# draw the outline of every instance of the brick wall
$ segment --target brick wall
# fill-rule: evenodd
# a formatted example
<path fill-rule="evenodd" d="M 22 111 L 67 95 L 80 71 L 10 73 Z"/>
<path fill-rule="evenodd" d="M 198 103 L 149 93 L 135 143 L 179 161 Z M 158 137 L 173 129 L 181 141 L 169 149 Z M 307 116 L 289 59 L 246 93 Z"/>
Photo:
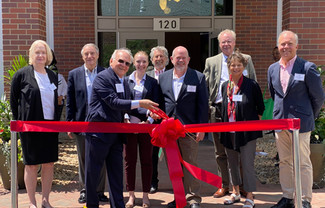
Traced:
<path fill-rule="evenodd" d="M 87 43 L 95 43 L 95 30 L 94 19 L 95 15 L 94 10 L 94 1 L 86 0 L 53 0 L 54 24 L 54 49 L 56 57 L 58 62 L 57 66 L 60 71 L 66 78 L 68 73 L 71 69 L 75 68 L 83 64 L 80 52 L 83 45 Z"/>
<path fill-rule="evenodd" d="M 3 49 L 4 67 L 4 71 L 9 68 L 11 64 L 11 60 L 16 56 L 20 54 L 26 56 L 28 61 L 28 52 L 29 48 L 33 41 L 39 39 L 46 40 L 46 30 L 45 7 L 45 0 L 2 0 L 3 26 Z M 9 87 L 5 86 L 4 92 L 9 92 Z"/>
<path fill-rule="evenodd" d="M 235 31 L 237 35 L 236 47 L 237 47 L 244 53 L 251 55 L 253 63 L 255 68 L 258 81 L 263 92 L 267 84 L 267 70 L 269 65 L 273 63 L 272 52 L 273 49 L 276 45 L 277 9 L 277 1 L 261 0 L 256 1 L 248 0 L 241 0 L 236 2 L 236 10 Z"/>
<path fill-rule="evenodd" d="M 299 48 L 297 52 L 299 56 L 305 59 L 313 62 L 317 65 L 321 65 L 325 64 L 325 0 L 284 0 L 283 19 L 283 29 L 291 30 L 297 33 L 299 38 Z"/>

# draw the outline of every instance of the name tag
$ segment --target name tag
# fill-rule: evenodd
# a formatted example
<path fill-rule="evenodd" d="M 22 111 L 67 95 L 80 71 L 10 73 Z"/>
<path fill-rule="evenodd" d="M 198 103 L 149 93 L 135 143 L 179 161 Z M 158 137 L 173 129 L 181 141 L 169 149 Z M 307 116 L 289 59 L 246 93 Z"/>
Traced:
<path fill-rule="evenodd" d="M 303 74 L 295 73 L 294 78 L 294 80 L 300 81 L 304 81 L 305 75 L 306 74 Z"/>
<path fill-rule="evenodd" d="M 134 90 L 141 92 L 143 92 L 143 86 L 135 85 Z"/>
<path fill-rule="evenodd" d="M 248 72 L 246 68 L 243 72 L 243 74 L 244 76 L 248 76 Z"/>
<path fill-rule="evenodd" d="M 242 102 L 242 95 L 233 95 L 233 101 Z"/>
<path fill-rule="evenodd" d="M 57 88 L 54 83 L 52 83 L 49 85 L 49 89 L 53 91 L 57 89 Z"/>
<path fill-rule="evenodd" d="M 124 93 L 124 88 L 123 84 L 115 84 L 117 93 Z"/>
<path fill-rule="evenodd" d="M 187 92 L 196 92 L 196 86 L 194 85 L 188 85 L 187 88 Z"/>

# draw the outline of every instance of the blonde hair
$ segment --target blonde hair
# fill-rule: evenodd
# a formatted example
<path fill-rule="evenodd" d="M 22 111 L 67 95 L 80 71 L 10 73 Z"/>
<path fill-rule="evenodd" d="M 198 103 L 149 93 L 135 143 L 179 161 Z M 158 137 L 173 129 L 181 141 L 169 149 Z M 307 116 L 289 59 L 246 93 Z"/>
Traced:
<path fill-rule="evenodd" d="M 45 41 L 41 40 L 37 40 L 33 42 L 29 50 L 29 64 L 32 65 L 33 63 L 32 57 L 31 54 L 35 53 L 35 49 L 38 44 L 41 44 L 45 46 L 46 52 L 46 61 L 45 66 L 50 65 L 53 59 L 52 51 L 51 50 L 49 46 Z"/>
<path fill-rule="evenodd" d="M 134 56 L 134 60 L 136 56 L 139 55 L 143 55 L 147 57 L 147 61 L 149 62 L 149 58 L 148 54 L 144 51 L 138 51 Z"/>

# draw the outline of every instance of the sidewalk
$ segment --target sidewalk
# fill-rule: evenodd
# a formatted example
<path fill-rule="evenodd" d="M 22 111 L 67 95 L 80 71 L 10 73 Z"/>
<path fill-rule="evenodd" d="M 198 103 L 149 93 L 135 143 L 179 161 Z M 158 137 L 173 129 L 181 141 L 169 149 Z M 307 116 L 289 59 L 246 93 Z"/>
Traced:
<path fill-rule="evenodd" d="M 66 186 L 54 185 L 50 197 L 51 205 L 57 208 L 82 208 L 84 204 L 79 204 L 77 200 L 79 196 L 78 187 L 78 178 L 76 177 L 73 182 Z M 150 195 L 151 208 L 165 207 L 167 203 L 173 200 L 172 188 L 165 161 L 161 161 L 159 164 L 159 192 Z M 254 191 L 256 208 L 266 208 L 270 207 L 278 201 L 281 197 L 281 190 L 280 185 L 276 185 L 262 184 L 257 181 L 257 190 L 255 193 Z M 208 140 L 200 143 L 198 163 L 199 167 L 216 174 L 217 165 L 215 161 L 213 144 Z M 216 190 L 216 188 L 202 182 L 201 194 L 202 196 L 202 203 L 201 207 L 206 208 L 219 208 L 223 207 L 232 208 L 238 208 L 242 207 L 244 200 L 242 197 L 241 202 L 234 205 L 223 205 L 223 201 L 225 197 L 217 199 L 212 197 L 212 195 Z M 325 188 L 321 189 L 313 189 L 313 195 L 312 208 L 325 208 Z M 0 208 L 7 208 L 11 207 L 11 196 L 10 192 L 0 188 Z M 138 208 L 142 206 L 141 181 L 139 166 L 137 167 L 137 179 L 136 196 L 137 198 L 135 207 Z M 28 197 L 25 190 L 19 190 L 18 199 L 18 207 L 28 207 Z M 40 193 L 41 189 L 38 185 L 37 201 L 40 203 L 41 197 Z M 101 203 L 100 208 L 106 208 L 110 207 L 108 203 Z M 125 202 L 128 198 L 128 192 L 124 191 Z"/>

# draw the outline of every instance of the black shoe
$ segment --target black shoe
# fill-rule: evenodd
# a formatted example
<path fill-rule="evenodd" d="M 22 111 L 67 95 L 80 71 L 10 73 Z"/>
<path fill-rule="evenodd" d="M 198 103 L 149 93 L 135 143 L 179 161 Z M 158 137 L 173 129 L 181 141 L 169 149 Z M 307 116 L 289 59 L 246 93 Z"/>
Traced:
<path fill-rule="evenodd" d="M 168 203 L 167 206 L 167 208 L 176 208 L 176 203 L 174 199 L 173 201 Z"/>
<path fill-rule="evenodd" d="M 86 203 L 86 192 L 84 189 L 80 192 L 80 196 L 78 200 L 79 203 Z"/>
<path fill-rule="evenodd" d="M 194 203 L 190 205 L 190 208 L 200 208 L 200 204 L 198 203 Z"/>
<path fill-rule="evenodd" d="M 311 208 L 311 206 L 310 202 L 306 201 L 302 201 L 302 207 L 305 208 Z"/>
<path fill-rule="evenodd" d="M 103 194 L 105 193 L 99 193 L 97 194 L 98 196 L 99 201 L 104 202 L 109 202 L 109 200 L 107 196 L 105 195 Z"/>
<path fill-rule="evenodd" d="M 284 197 L 282 197 L 280 201 L 275 205 L 270 208 L 292 208 L 296 207 L 294 205 L 293 199 L 289 199 Z"/>
<path fill-rule="evenodd" d="M 158 185 L 151 185 L 151 187 L 149 193 L 152 194 L 156 193 L 158 190 Z"/>

